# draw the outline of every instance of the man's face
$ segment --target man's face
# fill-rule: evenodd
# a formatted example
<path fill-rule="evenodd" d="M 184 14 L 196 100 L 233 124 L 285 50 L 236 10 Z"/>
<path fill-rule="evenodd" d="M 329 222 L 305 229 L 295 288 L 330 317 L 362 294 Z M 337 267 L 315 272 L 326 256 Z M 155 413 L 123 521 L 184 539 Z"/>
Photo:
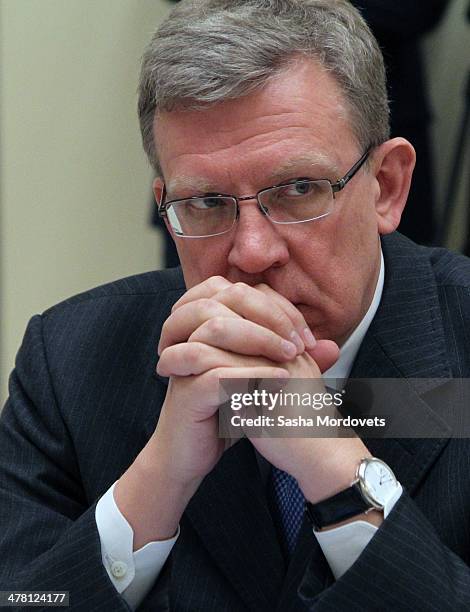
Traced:
<path fill-rule="evenodd" d="M 169 200 L 214 192 L 243 196 L 252 195 L 261 189 L 297 178 L 328 178 L 333 182 L 342 177 L 362 155 L 351 130 L 343 98 L 333 77 L 312 60 L 302 60 L 281 74 L 260 91 L 235 101 L 228 101 L 200 111 L 176 111 L 160 115 L 155 122 L 155 133 Z M 379 233 L 375 204 L 380 190 L 374 174 L 364 167 L 336 197 L 333 213 L 319 220 L 293 225 L 274 225 L 259 209 L 255 200 L 241 202 L 239 220 L 230 232 L 221 236 L 197 239 L 175 238 L 188 289 L 213 275 L 220 275 L 233 282 L 242 281 L 251 285 L 266 283 L 298 307 L 318 339 L 327 338 L 342 344 L 365 314 L 372 299 L 380 266 Z M 157 195 L 161 184 L 157 181 L 154 187 Z"/>

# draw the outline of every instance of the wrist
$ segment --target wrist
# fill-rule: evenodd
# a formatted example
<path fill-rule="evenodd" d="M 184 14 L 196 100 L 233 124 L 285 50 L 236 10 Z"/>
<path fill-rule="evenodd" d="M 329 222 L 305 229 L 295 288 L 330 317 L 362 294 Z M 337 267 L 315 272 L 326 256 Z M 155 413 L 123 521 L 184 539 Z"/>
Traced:
<path fill-rule="evenodd" d="M 378 527 L 386 517 L 401 494 L 402 488 L 389 466 L 378 458 L 370 457 L 361 460 L 357 466 L 355 479 L 349 486 L 327 498 L 314 503 L 307 501 L 306 506 L 307 514 L 315 530 L 319 531 L 328 528 L 333 529 L 342 525 L 362 520 Z"/>
<path fill-rule="evenodd" d="M 199 483 L 190 483 L 183 485 L 173 478 L 170 472 L 156 462 L 152 464 L 145 455 L 140 454 L 134 462 L 118 481 L 114 490 L 114 499 L 119 509 L 134 531 L 133 549 L 138 550 L 149 542 L 169 540 L 176 535 L 181 517 L 187 505 L 197 489 Z"/>
<path fill-rule="evenodd" d="M 356 477 L 357 468 L 361 460 L 372 456 L 365 446 L 361 444 L 362 448 L 350 452 L 341 456 L 337 453 L 333 454 L 329 459 L 324 461 L 321 472 L 318 467 L 312 466 L 303 470 L 301 475 L 298 479 L 298 484 L 302 491 L 307 502 L 315 504 L 334 495 L 351 486 Z"/>

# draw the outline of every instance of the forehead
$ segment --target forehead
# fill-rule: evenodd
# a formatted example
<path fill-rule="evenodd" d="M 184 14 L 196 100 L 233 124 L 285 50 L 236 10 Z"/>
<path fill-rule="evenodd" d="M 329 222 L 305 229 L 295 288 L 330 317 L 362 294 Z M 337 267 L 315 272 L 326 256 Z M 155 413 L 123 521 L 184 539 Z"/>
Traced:
<path fill-rule="evenodd" d="M 271 169 L 281 167 L 293 171 L 299 166 L 312 165 L 312 170 L 332 171 L 342 165 L 342 158 L 349 159 L 358 149 L 349 120 L 349 115 L 343 94 L 332 75 L 311 59 L 300 60 L 274 77 L 261 89 L 242 98 L 223 102 L 197 110 L 179 110 L 161 114 L 155 119 L 154 133 L 165 180 L 168 186 L 177 182 L 189 182 L 197 176 L 203 182 L 205 178 L 219 180 L 219 173 L 225 180 L 230 173 L 259 175 L 260 171 L 266 176 Z"/>

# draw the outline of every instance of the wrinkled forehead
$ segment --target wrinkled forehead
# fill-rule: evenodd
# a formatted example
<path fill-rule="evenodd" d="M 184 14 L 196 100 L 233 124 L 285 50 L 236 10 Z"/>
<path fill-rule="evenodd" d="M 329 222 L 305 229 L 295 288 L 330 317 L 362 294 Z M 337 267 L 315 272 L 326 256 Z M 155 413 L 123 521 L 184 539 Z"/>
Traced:
<path fill-rule="evenodd" d="M 327 155 L 317 151 L 312 151 L 311 153 L 301 154 L 294 153 L 288 158 L 270 168 L 265 166 L 263 176 L 264 187 L 279 185 L 293 177 L 299 178 L 303 174 L 308 174 L 310 178 L 322 178 L 330 176 L 340 176 L 341 170 L 335 160 Z M 200 175 L 194 175 L 190 173 L 180 173 L 175 176 L 169 177 L 166 183 L 166 189 L 168 194 L 184 192 L 197 194 L 198 193 L 208 193 L 217 191 L 217 185 L 213 182 Z"/>
<path fill-rule="evenodd" d="M 341 151 L 355 144 L 355 137 L 350 122 L 350 116 L 341 91 L 333 76 L 311 59 L 293 65 L 289 70 L 282 71 L 262 88 L 239 99 L 225 101 L 199 108 L 179 108 L 172 111 L 159 113 L 154 121 L 154 135 L 160 162 L 165 176 L 174 169 L 174 163 L 178 161 L 178 174 L 184 179 L 186 164 L 207 160 L 214 164 L 227 163 L 238 156 L 255 154 L 259 156 L 269 150 L 271 157 L 278 147 L 282 158 L 282 152 L 289 152 L 289 156 L 282 161 L 283 171 L 303 160 L 332 169 L 341 165 Z M 278 166 L 282 159 L 278 158 L 274 161 Z"/>

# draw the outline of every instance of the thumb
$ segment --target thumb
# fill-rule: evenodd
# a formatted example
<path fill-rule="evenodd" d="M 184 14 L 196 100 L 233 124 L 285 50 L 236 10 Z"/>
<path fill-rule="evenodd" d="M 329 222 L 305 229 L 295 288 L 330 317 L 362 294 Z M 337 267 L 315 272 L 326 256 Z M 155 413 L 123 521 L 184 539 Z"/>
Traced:
<path fill-rule="evenodd" d="M 336 343 L 330 340 L 319 340 L 313 349 L 306 349 L 306 351 L 314 360 L 317 364 L 322 374 L 323 373 L 336 363 L 339 357 L 339 349 Z"/>

